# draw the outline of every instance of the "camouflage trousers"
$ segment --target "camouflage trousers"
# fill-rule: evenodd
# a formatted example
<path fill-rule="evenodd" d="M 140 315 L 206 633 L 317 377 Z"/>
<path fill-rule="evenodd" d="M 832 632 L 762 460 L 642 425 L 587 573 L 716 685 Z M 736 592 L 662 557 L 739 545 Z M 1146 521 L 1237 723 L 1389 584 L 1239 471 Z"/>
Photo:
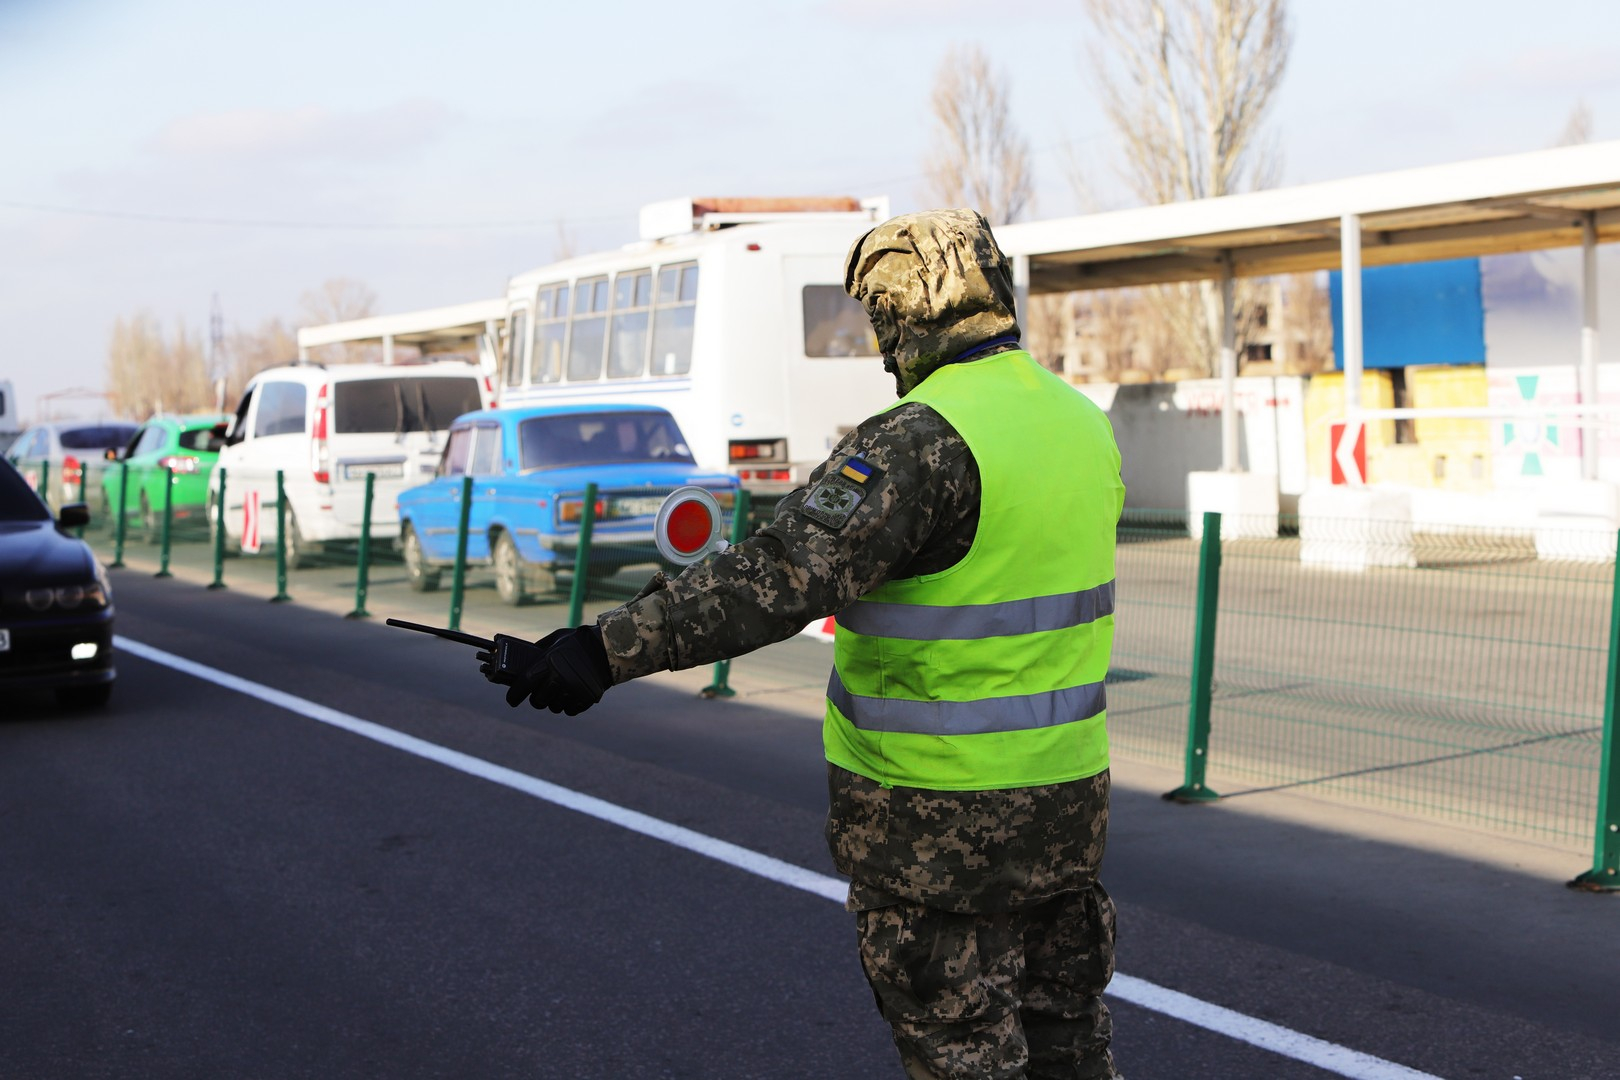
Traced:
<path fill-rule="evenodd" d="M 1114 971 L 1114 905 L 1099 883 L 1021 909 L 991 913 L 956 913 L 904 901 L 857 912 L 861 960 L 881 1013 L 889 1023 L 909 1080 L 1113 1080 L 1116 1076 L 1110 1051 L 1111 1019 L 1100 995 Z"/>

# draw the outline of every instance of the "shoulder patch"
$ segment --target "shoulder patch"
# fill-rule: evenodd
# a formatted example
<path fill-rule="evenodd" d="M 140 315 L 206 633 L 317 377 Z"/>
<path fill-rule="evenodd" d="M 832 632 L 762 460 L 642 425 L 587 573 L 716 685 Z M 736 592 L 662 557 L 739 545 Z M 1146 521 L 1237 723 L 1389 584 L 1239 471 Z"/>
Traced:
<path fill-rule="evenodd" d="M 883 473 L 859 456 L 851 456 L 836 468 L 828 471 L 810 491 L 800 507 L 800 514 L 832 530 L 841 530 L 868 493 L 868 484 Z"/>

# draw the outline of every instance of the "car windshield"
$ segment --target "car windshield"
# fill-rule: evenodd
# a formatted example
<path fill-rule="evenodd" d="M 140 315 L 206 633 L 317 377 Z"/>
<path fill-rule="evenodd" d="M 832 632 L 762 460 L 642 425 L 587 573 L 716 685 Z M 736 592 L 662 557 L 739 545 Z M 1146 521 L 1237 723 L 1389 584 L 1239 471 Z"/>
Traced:
<path fill-rule="evenodd" d="M 25 480 L 10 463 L 0 459 L 0 522 L 50 521 L 50 513 Z"/>
<path fill-rule="evenodd" d="M 522 471 L 584 465 L 648 462 L 696 463 L 673 417 L 661 412 L 628 411 L 624 412 L 597 412 L 531 418 L 519 424 Z"/>
<path fill-rule="evenodd" d="M 65 428 L 59 432 L 59 441 L 62 447 L 67 450 L 102 449 L 125 446 L 136 431 L 136 426 L 131 424 L 103 424 L 92 426 Z"/>
<path fill-rule="evenodd" d="M 398 433 L 444 430 L 457 416 L 482 408 L 477 378 L 468 377 L 424 377 L 420 376 L 346 380 L 335 383 L 333 394 L 333 431 L 338 434 L 363 433 Z"/>

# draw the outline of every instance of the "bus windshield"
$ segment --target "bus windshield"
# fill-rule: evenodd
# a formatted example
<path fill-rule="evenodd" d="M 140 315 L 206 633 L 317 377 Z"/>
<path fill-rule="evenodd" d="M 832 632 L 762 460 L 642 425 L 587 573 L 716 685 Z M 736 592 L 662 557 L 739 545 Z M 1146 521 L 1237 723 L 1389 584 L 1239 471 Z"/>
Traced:
<path fill-rule="evenodd" d="M 596 412 L 530 418 L 518 424 L 522 472 L 587 465 L 656 462 L 696 464 L 676 421 L 668 413 L 647 411 Z"/>

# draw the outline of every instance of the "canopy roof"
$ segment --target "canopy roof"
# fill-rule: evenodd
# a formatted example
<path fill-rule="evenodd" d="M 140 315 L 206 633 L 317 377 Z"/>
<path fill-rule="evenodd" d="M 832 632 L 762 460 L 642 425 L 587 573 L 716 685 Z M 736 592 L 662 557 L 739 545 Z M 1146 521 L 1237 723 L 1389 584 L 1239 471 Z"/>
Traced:
<path fill-rule="evenodd" d="M 1593 213 L 1599 241 L 1620 240 L 1620 142 L 1610 141 L 1230 196 L 998 227 L 997 240 L 1007 255 L 1029 259 L 1029 289 L 1034 294 L 1206 279 L 1221 276 L 1227 257 L 1238 277 L 1335 269 L 1340 265 L 1340 220 L 1345 213 L 1361 215 L 1363 264 L 1370 266 L 1581 245 L 1584 214 Z"/>
<path fill-rule="evenodd" d="M 425 353 L 455 348 L 485 332 L 487 323 L 505 319 L 506 303 L 504 297 L 408 313 L 371 317 L 298 329 L 297 338 L 300 351 L 318 346 L 352 342 L 391 340 L 396 344 L 415 344 Z"/>

